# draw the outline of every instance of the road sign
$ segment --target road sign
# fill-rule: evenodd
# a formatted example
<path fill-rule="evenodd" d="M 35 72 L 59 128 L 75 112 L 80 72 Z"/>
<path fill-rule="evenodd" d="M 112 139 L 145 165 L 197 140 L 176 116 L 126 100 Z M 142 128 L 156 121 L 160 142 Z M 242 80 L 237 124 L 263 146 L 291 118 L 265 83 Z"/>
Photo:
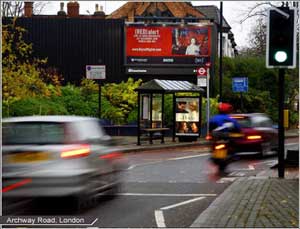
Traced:
<path fill-rule="evenodd" d="M 199 67 L 201 68 L 197 68 L 197 76 L 207 76 L 207 71 L 205 67 Z"/>
<path fill-rule="evenodd" d="M 232 88 L 233 92 L 247 92 L 248 90 L 248 77 L 235 77 L 233 78 L 232 79 Z"/>
<path fill-rule="evenodd" d="M 266 61 L 266 68 L 296 68 L 296 18 L 297 14 L 295 8 L 281 7 L 275 7 L 268 10 L 267 35 Z"/>
<path fill-rule="evenodd" d="M 89 79 L 97 79 L 101 80 L 106 79 L 106 70 L 105 65 L 86 65 L 86 78 Z"/>
<path fill-rule="evenodd" d="M 205 76 L 198 76 L 197 79 L 197 86 L 204 87 L 208 86 L 207 85 L 207 77 Z"/>

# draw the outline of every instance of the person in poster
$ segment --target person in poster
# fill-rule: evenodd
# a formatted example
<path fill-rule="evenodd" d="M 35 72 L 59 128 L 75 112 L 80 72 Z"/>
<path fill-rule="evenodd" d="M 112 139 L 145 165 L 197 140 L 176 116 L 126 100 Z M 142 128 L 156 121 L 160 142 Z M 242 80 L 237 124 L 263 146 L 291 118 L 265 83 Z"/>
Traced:
<path fill-rule="evenodd" d="M 188 103 L 189 116 L 188 120 L 190 121 L 197 122 L 199 121 L 199 113 L 198 104 L 196 100 L 193 100 Z"/>
<path fill-rule="evenodd" d="M 183 101 L 179 101 L 178 103 L 177 101 L 176 108 L 176 113 L 188 113 L 190 112 L 186 110 L 186 106 L 187 102 Z"/>
<path fill-rule="evenodd" d="M 196 38 L 192 37 L 190 41 L 190 45 L 187 46 L 186 53 L 184 54 L 189 55 L 199 56 L 200 54 L 200 49 L 199 45 L 196 44 Z"/>
<path fill-rule="evenodd" d="M 188 125 L 187 122 L 179 122 L 178 121 L 177 126 L 176 130 L 177 128 L 177 133 L 188 133 L 189 131 Z"/>
<path fill-rule="evenodd" d="M 192 133 L 198 133 L 199 131 L 199 127 L 198 129 L 197 123 L 194 122 L 190 124 L 190 129 Z"/>

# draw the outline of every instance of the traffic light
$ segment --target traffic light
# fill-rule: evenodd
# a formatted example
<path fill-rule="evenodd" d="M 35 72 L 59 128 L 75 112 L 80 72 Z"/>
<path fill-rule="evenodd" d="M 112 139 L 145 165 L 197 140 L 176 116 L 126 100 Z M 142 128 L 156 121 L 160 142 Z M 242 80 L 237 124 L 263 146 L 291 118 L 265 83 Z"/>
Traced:
<path fill-rule="evenodd" d="M 269 13 L 267 27 L 267 33 L 266 64 L 267 68 L 295 68 L 296 64 L 296 31 L 295 27 L 296 23 L 295 19 L 296 13 L 295 9 L 291 9 L 287 7 L 270 8 L 268 12 Z"/>

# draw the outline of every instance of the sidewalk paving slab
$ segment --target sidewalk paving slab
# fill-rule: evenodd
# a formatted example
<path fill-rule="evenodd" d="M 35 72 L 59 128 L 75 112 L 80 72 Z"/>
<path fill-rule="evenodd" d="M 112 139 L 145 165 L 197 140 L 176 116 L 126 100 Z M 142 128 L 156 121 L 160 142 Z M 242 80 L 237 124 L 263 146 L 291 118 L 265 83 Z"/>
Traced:
<path fill-rule="evenodd" d="M 277 178 L 277 170 L 266 170 L 256 176 L 239 178 L 234 182 L 219 196 L 215 200 L 194 222 L 190 227 L 205 228 L 290 228 L 299 228 L 299 168 L 292 168 L 287 170 L 286 168 L 285 179 L 281 179 Z"/>

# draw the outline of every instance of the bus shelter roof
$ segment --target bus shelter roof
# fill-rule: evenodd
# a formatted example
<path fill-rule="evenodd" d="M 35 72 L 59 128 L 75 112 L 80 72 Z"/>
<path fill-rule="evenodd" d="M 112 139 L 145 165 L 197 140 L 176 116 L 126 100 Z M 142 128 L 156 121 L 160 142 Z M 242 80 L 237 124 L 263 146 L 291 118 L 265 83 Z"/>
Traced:
<path fill-rule="evenodd" d="M 198 86 L 187 81 L 185 81 L 163 80 L 154 79 L 152 80 L 147 82 L 143 84 L 135 90 L 142 93 L 166 93 L 185 92 L 194 92 L 203 93 L 204 91 L 205 90 Z"/>

